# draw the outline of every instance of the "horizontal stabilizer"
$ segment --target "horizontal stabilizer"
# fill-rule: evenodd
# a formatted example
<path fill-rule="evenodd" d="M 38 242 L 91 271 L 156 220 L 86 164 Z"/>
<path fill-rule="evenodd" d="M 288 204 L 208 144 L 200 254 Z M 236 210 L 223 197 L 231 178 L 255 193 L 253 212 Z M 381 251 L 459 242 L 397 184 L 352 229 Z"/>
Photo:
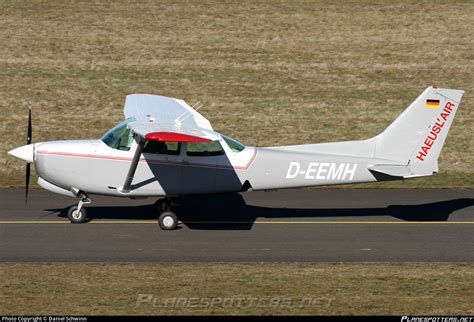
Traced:
<path fill-rule="evenodd" d="M 412 173 L 409 167 L 405 165 L 374 165 L 367 168 L 372 172 L 374 172 L 390 176 L 404 178 L 413 176 L 412 175 Z"/>

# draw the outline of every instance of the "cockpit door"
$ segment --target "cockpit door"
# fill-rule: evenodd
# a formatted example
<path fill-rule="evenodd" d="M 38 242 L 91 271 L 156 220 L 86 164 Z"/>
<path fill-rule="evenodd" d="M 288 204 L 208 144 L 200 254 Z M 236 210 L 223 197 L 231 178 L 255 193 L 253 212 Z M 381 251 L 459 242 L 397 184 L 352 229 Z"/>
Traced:
<path fill-rule="evenodd" d="M 181 193 L 180 185 L 181 181 L 182 164 L 181 162 L 182 158 L 181 154 L 182 144 L 178 142 L 168 142 L 148 141 L 145 145 L 143 153 L 143 156 L 151 171 L 149 181 L 156 181 L 161 187 L 166 195 L 177 195 Z"/>
<path fill-rule="evenodd" d="M 181 180 L 181 190 L 183 194 L 206 193 L 212 193 L 216 192 L 216 166 L 218 157 L 225 153 L 218 141 L 211 141 L 209 142 L 189 142 L 185 143 L 185 152 L 183 155 L 183 164 Z"/>

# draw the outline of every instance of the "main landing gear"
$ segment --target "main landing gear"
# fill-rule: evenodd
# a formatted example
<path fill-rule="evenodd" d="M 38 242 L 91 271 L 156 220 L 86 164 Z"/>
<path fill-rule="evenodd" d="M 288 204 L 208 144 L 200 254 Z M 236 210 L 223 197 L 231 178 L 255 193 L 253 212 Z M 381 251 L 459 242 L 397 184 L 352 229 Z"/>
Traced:
<path fill-rule="evenodd" d="M 80 199 L 77 206 L 72 206 L 68 209 L 67 216 L 71 223 L 77 224 L 78 223 L 83 223 L 85 222 L 87 217 L 85 209 L 83 205 L 91 203 L 91 201 L 84 192 L 79 194 Z"/>
<path fill-rule="evenodd" d="M 159 213 L 158 221 L 159 225 L 162 230 L 173 230 L 177 228 L 178 223 L 178 219 L 175 213 L 171 211 L 172 203 L 170 199 L 166 198 L 160 199 L 154 204 L 155 211 Z"/>

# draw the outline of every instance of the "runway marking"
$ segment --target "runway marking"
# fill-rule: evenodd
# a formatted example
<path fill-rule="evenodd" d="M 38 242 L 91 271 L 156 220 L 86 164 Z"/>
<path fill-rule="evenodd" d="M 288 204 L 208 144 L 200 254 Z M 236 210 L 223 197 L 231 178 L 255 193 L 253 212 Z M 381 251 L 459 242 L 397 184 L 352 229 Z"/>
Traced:
<path fill-rule="evenodd" d="M 354 225 L 363 224 L 384 224 L 407 225 L 428 225 L 439 224 L 443 225 L 450 224 L 474 224 L 474 221 L 254 221 L 189 221 L 185 222 L 178 222 L 181 224 L 308 224 L 350 224 Z M 157 220 L 111 220 L 95 221 L 93 220 L 85 223 L 87 224 L 152 224 L 157 225 Z M 70 221 L 46 220 L 41 221 L 39 220 L 2 220 L 0 223 L 5 225 L 14 224 L 70 224 Z"/>
<path fill-rule="evenodd" d="M 456 221 L 449 222 L 435 221 L 431 222 L 417 221 L 404 222 L 376 221 L 259 221 L 251 222 L 253 221 L 244 222 L 246 221 L 226 222 L 204 221 L 187 221 L 186 224 L 253 224 L 314 224 L 474 224 L 474 222 L 454 222 Z"/>

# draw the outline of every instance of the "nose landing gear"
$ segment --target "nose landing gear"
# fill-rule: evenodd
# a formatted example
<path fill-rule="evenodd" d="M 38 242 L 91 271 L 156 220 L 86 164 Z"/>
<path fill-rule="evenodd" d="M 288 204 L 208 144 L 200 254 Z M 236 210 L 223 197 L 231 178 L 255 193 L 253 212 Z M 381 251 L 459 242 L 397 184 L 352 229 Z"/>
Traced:
<path fill-rule="evenodd" d="M 84 210 L 83 205 L 92 203 L 91 202 L 91 201 L 84 192 L 79 195 L 80 199 L 77 206 L 72 206 L 68 209 L 67 216 L 71 223 L 77 224 L 78 223 L 84 223 L 86 219 L 87 218 L 85 208 Z"/>

